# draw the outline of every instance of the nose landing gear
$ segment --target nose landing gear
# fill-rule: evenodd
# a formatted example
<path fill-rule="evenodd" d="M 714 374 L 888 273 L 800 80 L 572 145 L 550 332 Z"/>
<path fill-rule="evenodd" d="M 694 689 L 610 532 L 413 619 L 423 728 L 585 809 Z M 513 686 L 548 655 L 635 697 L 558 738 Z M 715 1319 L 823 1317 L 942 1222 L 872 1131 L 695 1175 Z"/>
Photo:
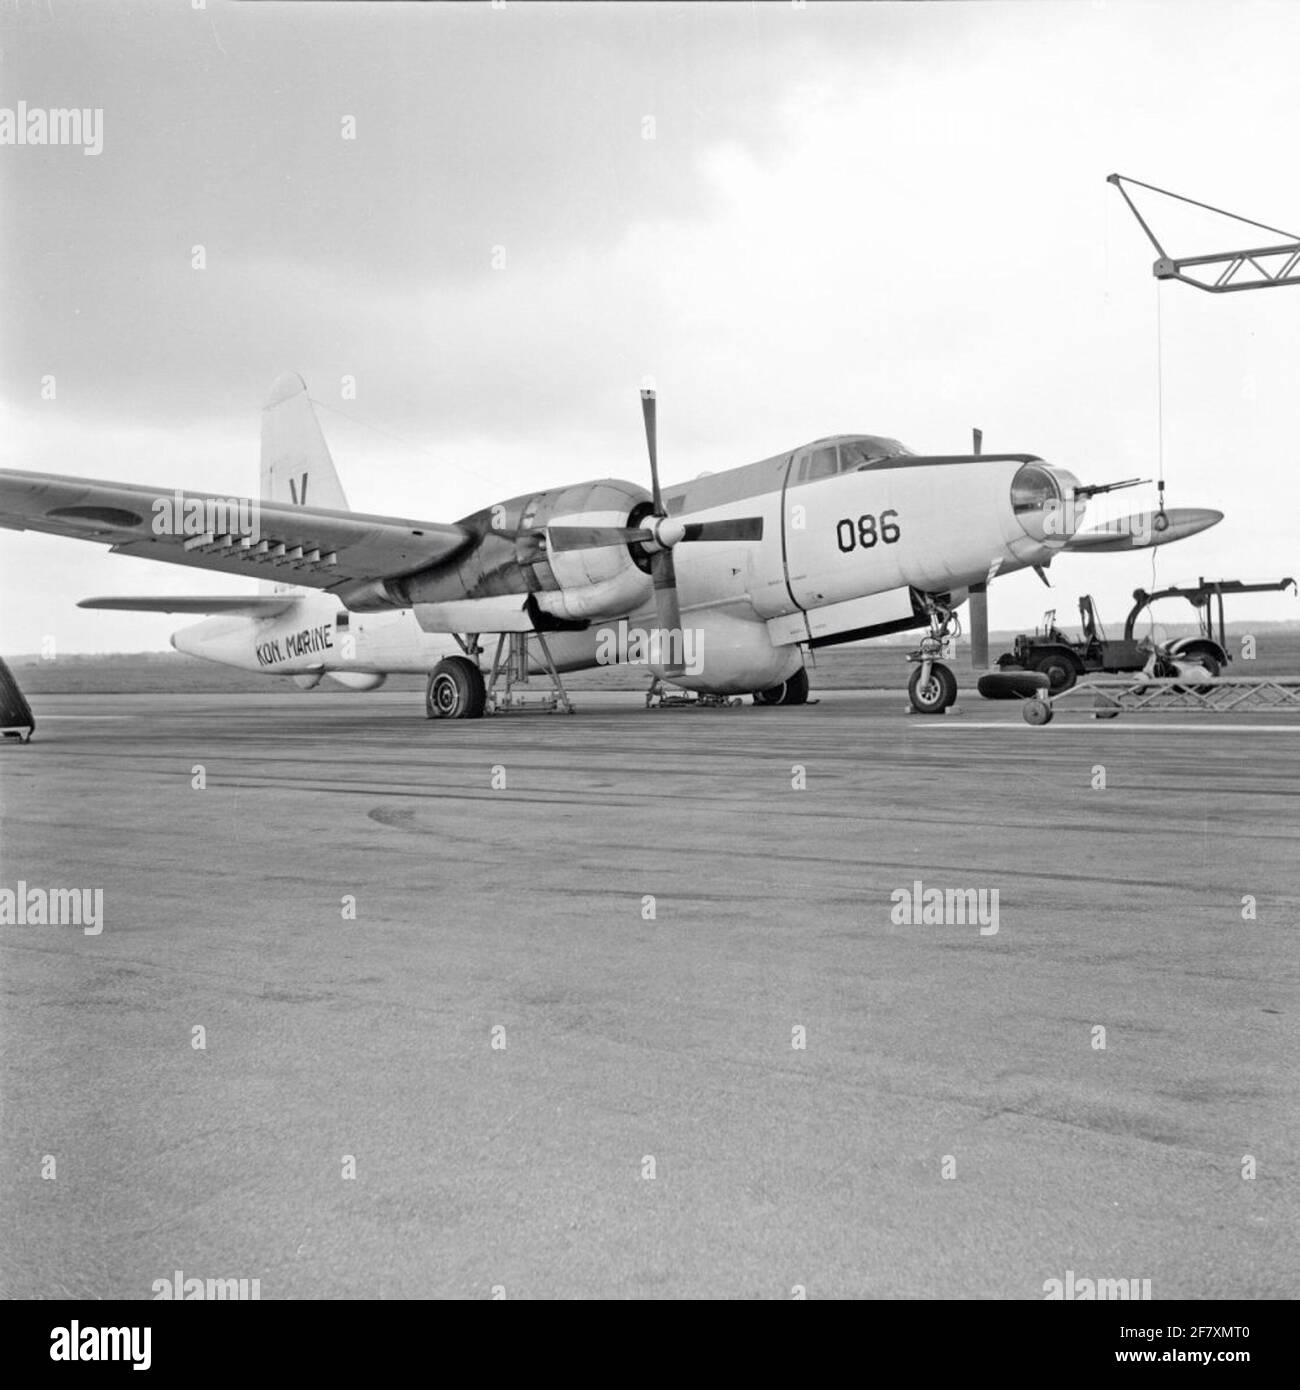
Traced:
<path fill-rule="evenodd" d="M 960 622 L 949 607 L 932 598 L 927 598 L 926 605 L 930 621 L 930 631 L 920 641 L 918 650 L 909 655 L 909 661 L 917 663 L 908 681 L 908 695 L 913 709 L 919 714 L 941 714 L 955 702 L 958 688 L 956 678 L 951 669 L 937 659 L 951 650 L 950 644 L 960 635 Z"/>

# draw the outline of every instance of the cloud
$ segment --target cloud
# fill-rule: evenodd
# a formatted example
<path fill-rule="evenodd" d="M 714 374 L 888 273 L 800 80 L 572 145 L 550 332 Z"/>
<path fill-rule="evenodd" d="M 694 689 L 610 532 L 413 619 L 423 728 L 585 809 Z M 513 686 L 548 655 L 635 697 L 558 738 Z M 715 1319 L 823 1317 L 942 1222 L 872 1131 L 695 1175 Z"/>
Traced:
<path fill-rule="evenodd" d="M 1267 146 L 1241 138 L 1259 122 L 1280 130 L 1300 119 L 1285 35 L 1300 32 L 1300 16 L 1268 7 L 1235 6 L 1230 63 L 1204 68 L 1204 40 L 1223 12 L 1189 5 L 1174 30 L 1147 7 L 757 7 L 543 12 L 496 31 L 491 10 L 443 29 L 385 14 L 373 30 L 330 16 L 305 50 L 302 17 L 274 7 L 220 11 L 225 63 L 172 18 L 136 68 L 172 76 L 109 123 L 101 177 L 28 162 L 16 178 L 37 214 L 6 232 L 5 256 L 28 272 L 7 282 L 4 384 L 13 407 L 2 452 L 15 466 L 241 488 L 252 475 L 260 398 L 278 371 L 300 369 L 318 399 L 346 414 L 322 417 L 356 506 L 446 520 L 500 497 L 593 476 L 645 477 L 636 387 L 650 373 L 661 389 L 661 454 L 667 478 L 726 468 L 840 429 L 889 434 L 925 451 L 963 450 L 978 423 L 989 447 L 1041 453 L 1091 481 L 1154 474 L 1159 460 L 1156 293 L 1147 242 L 1104 176 L 1115 168 L 1288 225 Z M 1284 573 L 1293 548 L 1281 520 L 1296 502 L 1293 423 L 1300 327 L 1280 291 L 1214 298 L 1169 285 L 1160 290 L 1164 454 L 1172 504 L 1221 506 L 1229 522 L 1159 558 L 1162 576 Z M 1096 558 L 1057 568 L 1065 607 L 1089 587 L 1118 615 L 1150 559 Z M 70 591 L 68 544 L 25 538 L 24 563 L 46 576 L 50 608 Z M 1046 598 L 1033 578 L 998 585 L 994 621 L 1031 621 Z M 337 135 L 340 110 L 356 112 L 361 139 L 350 149 Z M 35 399 L 44 371 L 60 378 L 56 410 Z M 207 270 L 189 268 L 192 242 L 207 246 Z M 115 100 L 135 89 L 118 73 Z"/>

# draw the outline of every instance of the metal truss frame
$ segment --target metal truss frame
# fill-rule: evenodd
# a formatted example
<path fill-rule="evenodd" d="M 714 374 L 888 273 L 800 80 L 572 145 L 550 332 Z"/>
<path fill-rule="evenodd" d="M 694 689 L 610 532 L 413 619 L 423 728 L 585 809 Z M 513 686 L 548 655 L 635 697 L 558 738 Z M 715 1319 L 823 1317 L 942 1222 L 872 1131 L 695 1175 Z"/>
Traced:
<path fill-rule="evenodd" d="M 1293 233 L 1278 229 L 1125 176 L 1110 174 L 1107 181 L 1117 187 L 1158 254 L 1153 266 L 1154 277 L 1161 280 L 1178 280 L 1210 293 L 1223 293 L 1300 284 L 1300 238 Z M 1194 256 L 1172 257 L 1164 249 L 1124 188 L 1126 182 L 1276 234 L 1289 240 L 1274 245 Z"/>

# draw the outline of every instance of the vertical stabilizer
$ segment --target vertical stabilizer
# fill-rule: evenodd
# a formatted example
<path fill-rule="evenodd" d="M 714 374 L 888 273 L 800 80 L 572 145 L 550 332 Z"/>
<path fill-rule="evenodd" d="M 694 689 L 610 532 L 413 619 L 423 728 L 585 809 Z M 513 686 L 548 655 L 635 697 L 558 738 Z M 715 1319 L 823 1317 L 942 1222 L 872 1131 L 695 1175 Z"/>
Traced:
<path fill-rule="evenodd" d="M 347 501 L 302 378 L 295 373 L 285 373 L 274 381 L 262 411 L 260 495 L 262 499 L 347 511 Z"/>
<path fill-rule="evenodd" d="M 348 511 L 348 504 L 303 379 L 297 373 L 285 373 L 274 381 L 263 408 L 261 432 L 260 495 L 263 500 Z M 261 590 L 278 592 L 296 587 L 291 584 L 263 580 Z"/>

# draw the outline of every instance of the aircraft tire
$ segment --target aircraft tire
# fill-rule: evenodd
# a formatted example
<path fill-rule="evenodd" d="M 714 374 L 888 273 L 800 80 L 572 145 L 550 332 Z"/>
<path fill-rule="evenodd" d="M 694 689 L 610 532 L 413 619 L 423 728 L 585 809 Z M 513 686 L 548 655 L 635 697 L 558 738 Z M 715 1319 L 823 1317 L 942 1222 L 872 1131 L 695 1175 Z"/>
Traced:
<path fill-rule="evenodd" d="M 429 678 L 426 690 L 426 717 L 433 719 L 465 719 L 483 717 L 486 704 L 486 689 L 482 674 L 476 664 L 463 656 L 452 656 L 440 661 Z"/>
<path fill-rule="evenodd" d="M 1049 702 L 1041 698 L 1033 698 L 1024 703 L 1022 711 L 1022 716 L 1027 724 L 1034 726 L 1041 726 L 1051 722 L 1054 712 Z"/>
<path fill-rule="evenodd" d="M 913 708 L 919 714 L 941 714 L 955 701 L 957 694 L 957 681 L 951 670 L 940 662 L 932 662 L 930 680 L 923 685 L 921 681 L 922 668 L 920 664 L 915 666 L 908 683 L 908 695 Z"/>
<path fill-rule="evenodd" d="M 989 673 L 980 677 L 977 686 L 978 692 L 983 698 L 997 700 L 1020 699 L 1035 699 L 1049 689 L 1048 677 L 1039 671 L 1006 670 L 996 673 Z"/>
<path fill-rule="evenodd" d="M 1037 659 L 1033 669 L 1048 677 L 1050 692 L 1055 694 L 1064 692 L 1075 685 L 1078 673 L 1073 663 L 1067 656 L 1057 653 L 1049 653 Z"/>
<path fill-rule="evenodd" d="M 801 705 L 807 703 L 809 695 L 809 679 L 805 668 L 801 668 L 793 676 L 780 684 L 766 690 L 753 692 L 753 702 L 757 705 L 771 706 L 776 705 Z"/>

